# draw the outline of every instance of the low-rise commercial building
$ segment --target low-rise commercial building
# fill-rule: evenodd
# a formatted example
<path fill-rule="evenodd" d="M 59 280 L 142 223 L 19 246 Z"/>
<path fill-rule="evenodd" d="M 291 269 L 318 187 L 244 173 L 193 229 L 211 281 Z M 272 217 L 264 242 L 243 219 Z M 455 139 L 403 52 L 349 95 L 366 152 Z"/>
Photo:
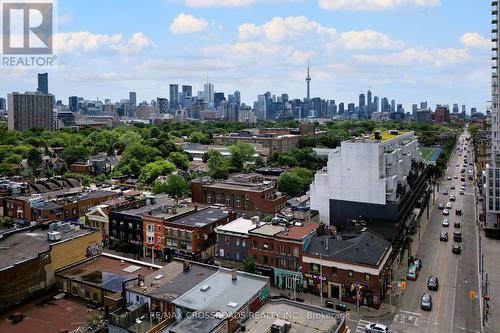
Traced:
<path fill-rule="evenodd" d="M 285 207 L 287 198 L 280 192 L 276 191 L 276 184 L 274 181 L 264 180 L 263 176 L 259 174 L 238 174 L 230 177 L 229 179 L 221 181 L 215 180 L 209 177 L 203 177 L 192 181 L 191 187 L 192 191 L 192 202 L 211 205 L 223 205 L 240 213 L 247 213 L 253 215 L 258 213 L 271 214 L 279 213 Z"/>

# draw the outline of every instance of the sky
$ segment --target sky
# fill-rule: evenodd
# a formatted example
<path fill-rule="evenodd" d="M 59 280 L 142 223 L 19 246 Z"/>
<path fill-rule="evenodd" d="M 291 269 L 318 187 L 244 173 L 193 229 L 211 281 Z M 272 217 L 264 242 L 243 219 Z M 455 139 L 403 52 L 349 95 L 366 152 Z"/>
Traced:
<path fill-rule="evenodd" d="M 258 95 L 269 91 L 277 96 L 286 93 L 292 98 L 303 98 L 306 94 L 306 67 L 309 59 L 311 74 L 311 96 L 357 103 L 359 94 L 369 89 L 376 95 L 395 100 L 411 112 L 411 104 L 427 100 L 431 105 L 459 103 L 485 111 L 491 97 L 491 44 L 491 2 L 473 0 L 85 0 L 58 0 L 58 32 L 54 39 L 58 62 L 58 68 L 49 70 L 49 91 L 67 103 L 68 96 L 75 95 L 90 99 L 111 99 L 115 102 L 128 97 L 128 91 L 136 91 L 138 102 L 168 96 L 170 83 L 193 85 L 194 96 L 207 80 L 213 83 L 217 92 L 232 93 L 239 89 L 243 102 L 252 105 Z M 0 67 L 0 97 L 12 91 L 36 91 L 36 70 L 9 70 Z"/>

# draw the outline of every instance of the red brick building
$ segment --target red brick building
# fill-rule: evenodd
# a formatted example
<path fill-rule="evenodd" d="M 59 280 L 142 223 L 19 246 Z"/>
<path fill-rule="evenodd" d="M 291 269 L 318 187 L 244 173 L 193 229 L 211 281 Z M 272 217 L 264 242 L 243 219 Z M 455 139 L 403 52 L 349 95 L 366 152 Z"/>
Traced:
<path fill-rule="evenodd" d="M 447 108 L 443 107 L 439 107 L 435 110 L 434 114 L 434 118 L 435 122 L 440 123 L 449 123 L 450 121 L 450 112 Z"/>
<path fill-rule="evenodd" d="M 238 212 L 253 214 L 257 213 L 274 214 L 280 212 L 286 205 L 287 197 L 275 190 L 276 182 L 264 179 L 261 174 L 239 174 L 231 176 L 228 180 L 218 181 L 214 180 L 209 177 L 200 178 L 192 181 L 191 189 L 192 191 L 192 202 L 211 205 L 223 205 Z"/>
<path fill-rule="evenodd" d="M 249 231 L 249 239 L 247 243 L 247 256 L 254 257 L 261 274 L 269 276 L 273 285 L 279 288 L 294 289 L 294 283 L 300 284 L 302 280 L 302 275 L 298 269 L 303 266 L 302 258 L 303 252 L 310 240 L 316 233 L 320 223 L 306 221 L 306 222 L 290 226 L 266 224 L 258 228 Z"/>
<path fill-rule="evenodd" d="M 217 207 L 207 207 L 199 208 L 194 206 L 188 208 L 184 213 L 175 215 L 164 216 L 172 212 L 159 212 L 155 214 L 143 216 L 143 237 L 144 253 L 151 256 L 151 252 L 154 248 L 155 256 L 159 256 L 163 255 L 168 258 L 177 257 L 204 262 L 211 262 L 215 256 L 216 234 L 214 230 L 217 226 L 225 225 L 236 218 L 236 214 L 227 210 Z"/>

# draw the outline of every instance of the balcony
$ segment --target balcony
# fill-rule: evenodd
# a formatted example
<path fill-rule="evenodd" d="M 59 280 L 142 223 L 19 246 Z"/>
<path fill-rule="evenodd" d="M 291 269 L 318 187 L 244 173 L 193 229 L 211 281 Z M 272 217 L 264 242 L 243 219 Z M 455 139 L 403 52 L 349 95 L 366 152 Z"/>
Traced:
<path fill-rule="evenodd" d="M 491 6 L 497 6 L 498 5 L 498 1 L 492 1 Z"/>
<path fill-rule="evenodd" d="M 492 20 L 492 24 L 496 25 L 498 22 L 498 20 Z"/>

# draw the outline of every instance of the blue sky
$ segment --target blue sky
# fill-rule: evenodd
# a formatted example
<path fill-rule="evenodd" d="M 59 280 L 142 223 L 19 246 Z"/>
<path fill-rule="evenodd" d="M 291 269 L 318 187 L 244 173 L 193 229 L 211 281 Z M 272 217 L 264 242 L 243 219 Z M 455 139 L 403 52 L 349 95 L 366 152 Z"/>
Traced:
<path fill-rule="evenodd" d="M 127 97 L 129 91 L 136 91 L 139 101 L 168 96 L 169 83 L 191 84 L 195 95 L 209 76 L 217 91 L 229 93 L 240 89 L 243 102 L 252 103 L 257 95 L 269 91 L 278 95 L 286 91 L 293 99 L 305 96 L 305 69 L 308 58 L 311 65 L 311 95 L 346 102 L 356 101 L 359 93 L 371 87 L 374 94 L 394 98 L 409 110 L 412 102 L 428 101 L 432 105 L 458 103 L 484 110 L 490 97 L 490 2 L 473 0 L 143 0 L 59 0 L 59 33 L 56 39 L 60 67 L 49 71 L 49 90 L 66 102 L 69 95 L 116 100 Z M 35 71 L 0 71 L 0 95 L 15 91 L 35 90 L 36 86 Z"/>

